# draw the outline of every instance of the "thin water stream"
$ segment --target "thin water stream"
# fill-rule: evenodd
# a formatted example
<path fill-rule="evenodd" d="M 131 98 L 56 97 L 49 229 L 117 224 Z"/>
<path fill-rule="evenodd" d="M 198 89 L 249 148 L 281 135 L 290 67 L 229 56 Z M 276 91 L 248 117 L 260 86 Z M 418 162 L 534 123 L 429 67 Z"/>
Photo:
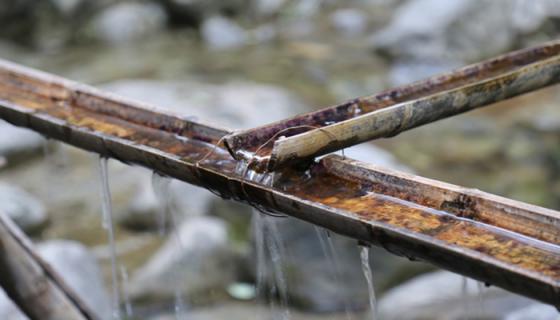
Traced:
<path fill-rule="evenodd" d="M 315 231 L 319 240 L 321 248 L 327 260 L 328 265 L 331 267 L 332 279 L 336 284 L 342 286 L 344 285 L 342 281 L 343 276 L 342 271 L 340 267 L 337 253 L 333 243 L 332 238 L 328 230 L 317 226 L 314 226 Z M 349 302 L 345 295 L 342 296 L 345 312 L 345 318 L 348 320 L 352 319 Z"/>
<path fill-rule="evenodd" d="M 152 187 L 161 208 L 157 212 L 156 220 L 160 236 L 164 236 L 171 232 L 177 247 L 182 252 L 185 247 L 178 229 L 180 225 L 181 221 L 177 211 L 173 209 L 172 193 L 170 188 L 172 179 L 153 171 L 152 178 Z M 186 319 L 187 315 L 187 309 L 184 294 L 186 290 L 183 286 L 183 263 L 181 257 L 178 257 L 176 265 L 173 272 L 178 284 L 175 288 L 174 296 L 173 309 L 176 320 Z"/>
<path fill-rule="evenodd" d="M 102 211 L 102 226 L 107 232 L 110 250 L 111 260 L 112 292 L 112 315 L 113 319 L 121 319 L 120 302 L 120 290 L 117 266 L 117 258 L 113 217 L 111 196 L 108 177 L 108 159 L 100 156 L 98 164 L 99 166 L 100 188 Z"/>
<path fill-rule="evenodd" d="M 372 320 L 378 319 L 377 314 L 376 298 L 375 293 L 373 281 L 373 276 L 369 260 L 369 247 L 365 246 L 360 246 L 360 253 L 362 269 L 365 278 L 367 282 L 369 298 L 369 302 Z"/>

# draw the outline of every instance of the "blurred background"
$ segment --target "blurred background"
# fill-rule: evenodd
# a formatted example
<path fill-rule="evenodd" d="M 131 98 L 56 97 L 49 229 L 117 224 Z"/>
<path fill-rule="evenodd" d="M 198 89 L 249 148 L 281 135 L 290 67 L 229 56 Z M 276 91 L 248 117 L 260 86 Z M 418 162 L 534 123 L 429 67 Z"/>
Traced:
<path fill-rule="evenodd" d="M 560 2 L 556 0 L 227 0 L 96 0 L 0 0 L 0 58 L 46 71 L 229 128 L 248 128 L 376 92 L 506 52 L 557 38 L 560 31 Z M 217 198 L 209 192 L 110 160 L 109 177 L 115 217 L 121 315 L 125 319 L 371 319 L 367 287 L 356 242 L 292 219 L 266 218 L 256 221 L 250 207 Z M 350 148 L 345 155 L 374 163 L 560 210 L 560 91 L 552 87 L 387 139 Z M 34 133 L 0 122 L 0 209 L 10 215 L 37 244 L 39 251 L 104 319 L 111 319 L 111 251 L 101 221 L 98 156 L 46 139 Z M 372 247 L 370 254 L 380 319 L 559 319 L 556 309 L 419 262 L 411 262 Z M 265 249 L 282 248 L 280 260 L 265 254 L 265 259 L 257 259 L 255 229 L 265 230 Z M 286 280 L 290 316 L 273 293 L 279 265 Z M 25 319 L 4 295 L 0 295 L 0 319 Z"/>

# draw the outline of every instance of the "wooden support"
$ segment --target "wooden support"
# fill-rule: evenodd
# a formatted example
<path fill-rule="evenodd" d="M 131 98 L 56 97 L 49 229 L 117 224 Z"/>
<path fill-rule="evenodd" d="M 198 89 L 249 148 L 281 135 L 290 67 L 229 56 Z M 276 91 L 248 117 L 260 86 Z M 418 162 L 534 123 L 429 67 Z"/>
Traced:
<path fill-rule="evenodd" d="M 58 275 L 36 254 L 30 241 L 12 221 L 5 214 L 0 212 L 0 284 L 7 294 L 26 316 L 33 320 L 94 320 L 98 317 L 89 309 L 85 305 L 64 283 Z"/>

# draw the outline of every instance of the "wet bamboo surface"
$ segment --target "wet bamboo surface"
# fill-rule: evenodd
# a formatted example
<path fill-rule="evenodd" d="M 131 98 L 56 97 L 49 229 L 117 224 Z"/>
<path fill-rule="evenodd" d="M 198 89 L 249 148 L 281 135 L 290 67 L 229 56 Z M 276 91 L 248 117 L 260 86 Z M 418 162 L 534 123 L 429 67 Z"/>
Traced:
<path fill-rule="evenodd" d="M 249 130 L 234 133 L 226 139 L 227 146 L 233 156 L 239 159 L 252 157 L 256 152 L 261 162 L 260 169 L 272 171 L 281 166 L 322 155 L 372 139 L 390 137 L 410 129 L 487 105 L 560 82 L 560 42 L 557 41 L 510 53 L 447 73 L 435 76 L 407 85 L 388 90 L 376 95 L 351 100 L 342 104 Z"/>
<path fill-rule="evenodd" d="M 206 188 L 225 198 L 248 203 L 267 211 L 284 213 L 348 236 L 362 242 L 381 246 L 394 253 L 413 259 L 424 260 L 444 268 L 560 307 L 560 213 L 550 210 L 414 176 L 404 174 L 333 156 L 327 157 L 300 170 L 293 167 L 275 173 L 275 183 L 271 185 L 265 174 L 245 174 L 244 163 L 233 158 L 220 142 L 228 132 L 207 125 L 185 120 L 181 116 L 157 113 L 147 106 L 102 93 L 91 88 L 5 62 L 0 62 L 0 117 L 16 125 L 26 127 L 58 140 L 126 163 L 142 165 L 162 174 Z"/>

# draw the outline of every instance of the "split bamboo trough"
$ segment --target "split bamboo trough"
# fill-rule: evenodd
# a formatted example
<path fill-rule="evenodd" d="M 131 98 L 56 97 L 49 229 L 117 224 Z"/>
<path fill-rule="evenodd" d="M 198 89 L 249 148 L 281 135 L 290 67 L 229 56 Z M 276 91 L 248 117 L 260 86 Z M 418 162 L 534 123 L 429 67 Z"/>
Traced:
<path fill-rule="evenodd" d="M 244 136 L 202 123 L 192 121 L 181 115 L 159 112 L 150 106 L 114 96 L 74 82 L 7 62 L 0 62 L 0 117 L 15 125 L 29 128 L 46 136 L 126 163 L 142 165 L 159 173 L 206 188 L 226 199 L 245 202 L 271 212 L 281 212 L 366 243 L 381 246 L 393 253 L 415 260 L 424 260 L 437 266 L 560 307 L 560 212 L 484 193 L 331 155 L 314 162 L 305 154 L 306 165 L 290 166 L 275 172 L 275 182 L 260 180 L 260 175 L 247 175 L 239 168 L 244 159 L 231 156 L 244 148 L 237 149 L 231 141 Z M 363 109 L 371 105 L 372 114 L 401 101 L 430 96 L 437 87 L 453 91 L 456 85 L 447 86 L 449 80 L 462 85 L 474 83 L 469 78 L 486 79 L 485 70 L 473 70 L 466 68 L 457 79 L 450 75 L 428 82 L 396 89 L 368 99 L 352 102 L 318 114 L 338 123 L 352 117 L 347 114 L 338 119 L 328 112 L 350 112 L 356 103 Z M 521 75 L 501 80 L 499 88 L 511 88 L 490 98 L 475 93 L 462 97 L 470 102 L 468 106 L 480 105 L 516 95 L 509 90 L 514 86 L 524 92 L 558 81 L 558 66 L 547 68 L 545 80 L 540 79 L 541 73 L 536 71 L 527 79 Z M 466 110 L 461 108 L 437 113 L 436 117 L 416 118 L 414 111 L 404 111 L 405 124 L 389 130 L 391 134 L 427 122 Z M 267 130 L 257 129 L 250 132 L 266 142 L 282 129 Z M 551 53 L 535 53 L 534 62 L 556 60 L 557 52 Z M 516 65 L 514 71 L 524 69 L 528 61 L 507 60 L 508 65 Z M 518 79 L 530 80 L 533 86 L 513 85 Z M 503 71 L 501 63 L 484 67 Z M 313 115 L 297 118 L 312 121 Z M 325 120 L 323 126 L 333 124 Z M 332 131 L 335 136 L 344 134 Z M 430 99 L 421 106 L 428 106 Z M 297 125 L 288 121 L 289 126 Z"/>

